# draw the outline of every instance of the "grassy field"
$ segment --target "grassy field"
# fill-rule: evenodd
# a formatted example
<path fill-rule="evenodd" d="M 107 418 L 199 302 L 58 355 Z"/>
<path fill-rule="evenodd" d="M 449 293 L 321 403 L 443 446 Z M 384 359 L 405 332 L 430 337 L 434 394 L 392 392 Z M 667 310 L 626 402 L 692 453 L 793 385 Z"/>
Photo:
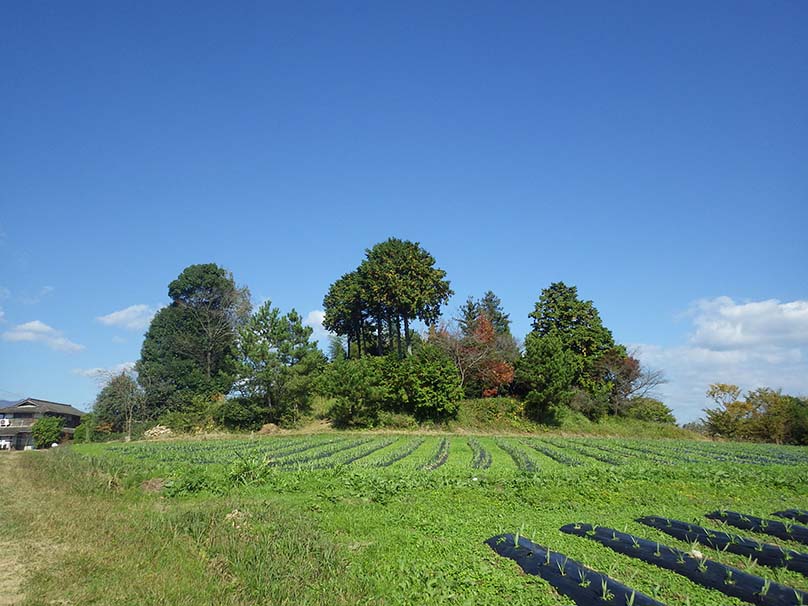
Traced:
<path fill-rule="evenodd" d="M 723 524 L 703 517 L 711 511 L 726 509 L 764 517 L 787 508 L 808 509 L 808 452 L 797 448 L 687 441 L 596 438 L 329 433 L 313 435 L 80 446 L 55 452 L 0 456 L 6 490 L 25 491 L 27 497 L 0 503 L 9 542 L 45 544 L 19 591 L 25 604 L 527 604 L 545 606 L 574 603 L 536 576 L 525 575 L 515 563 L 497 555 L 483 541 L 499 533 L 514 532 L 581 562 L 667 604 L 724 605 L 745 603 L 584 538 L 561 533 L 559 527 L 576 522 L 605 526 L 688 551 L 694 547 L 636 521 L 640 516 L 658 515 L 719 529 Z M 705 556 L 798 589 L 808 590 L 808 578 L 797 572 L 762 566 L 741 555 L 700 547 Z M 804 552 L 808 547 L 797 542 L 735 529 L 736 533 Z"/>

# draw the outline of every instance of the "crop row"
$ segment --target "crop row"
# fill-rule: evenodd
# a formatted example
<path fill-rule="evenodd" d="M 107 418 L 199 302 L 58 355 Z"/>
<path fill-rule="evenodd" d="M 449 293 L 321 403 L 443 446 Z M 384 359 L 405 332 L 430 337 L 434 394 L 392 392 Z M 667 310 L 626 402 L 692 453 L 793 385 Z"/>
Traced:
<path fill-rule="evenodd" d="M 450 461 L 452 470 L 499 470 L 511 464 L 496 452 L 506 453 L 518 470 L 530 473 L 561 466 L 599 465 L 620 466 L 633 463 L 649 463 L 668 466 L 684 464 L 795 465 L 801 454 L 786 450 L 779 454 L 774 448 L 744 450 L 748 445 L 703 444 L 695 442 L 541 437 L 478 439 L 409 437 L 396 440 L 380 437 L 330 434 L 326 435 L 292 436 L 199 442 L 173 442 L 118 444 L 103 446 L 105 455 L 124 464 L 128 462 L 172 466 L 178 464 L 207 465 L 228 465 L 240 458 L 265 458 L 278 469 L 292 469 L 298 467 L 324 467 L 356 463 L 369 466 L 385 468 L 405 464 L 410 467 L 432 470 L 440 468 Z M 360 456 L 344 453 L 363 445 L 369 450 Z"/>

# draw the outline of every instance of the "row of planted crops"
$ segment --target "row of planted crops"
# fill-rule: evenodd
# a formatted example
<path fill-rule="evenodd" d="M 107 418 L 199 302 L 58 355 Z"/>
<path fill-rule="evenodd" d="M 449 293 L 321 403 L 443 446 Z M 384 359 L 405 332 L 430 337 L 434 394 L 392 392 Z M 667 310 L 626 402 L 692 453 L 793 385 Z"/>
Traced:
<path fill-rule="evenodd" d="M 702 442 L 546 437 L 465 437 L 394 435 L 372 436 L 365 434 L 350 435 L 316 434 L 315 435 L 211 441 L 143 443 L 108 446 L 104 456 L 125 461 L 159 464 L 226 465 L 243 458 L 262 459 L 267 466 L 280 470 L 325 469 L 343 466 L 419 469 L 429 472 L 440 470 L 460 472 L 464 470 L 515 471 L 535 473 L 585 465 L 593 465 L 617 467 L 636 463 L 672 466 L 689 464 L 704 465 L 727 463 L 739 465 L 808 465 L 808 454 L 804 449 L 759 445 L 722 444 Z"/>
<path fill-rule="evenodd" d="M 808 450 L 797 447 L 693 441 L 564 437 L 555 435 L 495 436 L 329 433 L 220 440 L 176 441 L 91 445 L 76 450 L 111 467 L 139 470 L 141 477 L 177 478 L 194 470 L 224 478 L 234 486 L 253 486 L 255 499 L 282 499 L 318 513 L 323 526 L 347 537 L 370 535 L 364 575 L 379 575 L 380 594 L 396 579 L 435 575 L 446 588 L 447 602 L 479 590 L 487 603 L 501 603 L 496 587 L 486 588 L 492 573 L 502 582 L 536 579 L 536 592 L 506 599 L 507 603 L 602 605 L 618 606 L 671 604 L 715 606 L 754 604 L 765 606 L 808 606 Z M 390 598 L 392 604 L 421 600 L 423 588 L 414 580 L 408 594 Z M 380 561 L 397 561 L 409 574 L 376 572 Z M 479 568 L 488 553 L 492 568 Z M 193 488 L 207 490 L 204 481 Z"/>

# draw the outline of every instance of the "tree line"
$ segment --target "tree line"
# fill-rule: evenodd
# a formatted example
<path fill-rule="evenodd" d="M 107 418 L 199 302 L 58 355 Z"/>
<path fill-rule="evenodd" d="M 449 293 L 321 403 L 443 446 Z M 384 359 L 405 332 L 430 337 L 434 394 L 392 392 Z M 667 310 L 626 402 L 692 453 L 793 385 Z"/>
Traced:
<path fill-rule="evenodd" d="M 705 409 L 705 418 L 689 425 L 690 428 L 713 437 L 742 441 L 771 442 L 783 444 L 808 445 L 808 398 L 783 394 L 781 390 L 776 390 L 764 387 L 749 391 L 745 395 L 737 385 L 732 384 L 717 383 L 711 385 L 705 395 L 714 401 L 715 407 Z"/>
<path fill-rule="evenodd" d="M 453 292 L 445 272 L 437 266 L 434 257 L 415 242 L 391 238 L 368 249 L 357 268 L 334 281 L 323 298 L 324 325 L 333 335 L 327 357 L 312 339 L 312 331 L 294 309 L 285 313 L 267 301 L 253 310 L 248 287 L 238 285 L 230 272 L 213 263 L 189 266 L 167 286 L 170 303 L 158 311 L 147 330 L 134 373 L 114 376 L 99 393 L 91 422 L 107 431 L 130 433 L 138 421 L 155 420 L 181 430 L 209 425 L 253 429 L 265 423 L 293 425 L 310 410 L 314 397 L 330 399 L 329 417 L 343 426 L 371 426 L 393 421 L 441 421 L 454 417 L 462 398 L 513 397 L 521 402 L 527 417 L 542 423 L 557 423 L 573 410 L 595 421 L 607 416 L 632 417 L 666 423 L 676 422 L 669 408 L 654 397 L 654 391 L 665 379 L 661 372 L 646 368 L 604 326 L 593 302 L 580 299 L 576 288 L 557 281 L 542 290 L 531 314 L 532 327 L 522 346 L 511 333 L 509 316 L 493 291 L 466 300 L 454 318 L 444 318 L 442 312 Z"/>

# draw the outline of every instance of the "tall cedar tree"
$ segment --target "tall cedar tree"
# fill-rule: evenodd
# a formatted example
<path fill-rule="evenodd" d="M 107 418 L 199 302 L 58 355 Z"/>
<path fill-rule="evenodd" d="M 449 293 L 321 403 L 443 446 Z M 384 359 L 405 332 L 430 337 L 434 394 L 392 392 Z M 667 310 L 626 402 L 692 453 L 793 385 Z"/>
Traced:
<path fill-rule="evenodd" d="M 611 332 L 603 326 L 597 310 L 591 301 L 583 301 L 578 298 L 576 287 L 569 287 L 562 282 L 556 282 L 543 290 L 533 312 L 529 315 L 533 320 L 533 331 L 526 337 L 525 354 L 518 367 L 516 377 L 531 401 L 547 410 L 537 415 L 545 417 L 549 408 L 573 405 L 593 420 L 606 414 L 612 385 L 599 369 L 598 364 L 605 354 L 616 347 Z"/>
<path fill-rule="evenodd" d="M 189 404 L 194 396 L 229 393 L 235 379 L 234 359 L 237 329 L 250 314 L 249 290 L 236 286 L 231 273 L 215 264 L 202 264 L 188 266 L 168 287 L 171 304 L 158 311 L 147 331 L 136 368 L 139 382 L 146 392 L 146 410 L 153 417 L 165 412 L 181 410 Z"/>

